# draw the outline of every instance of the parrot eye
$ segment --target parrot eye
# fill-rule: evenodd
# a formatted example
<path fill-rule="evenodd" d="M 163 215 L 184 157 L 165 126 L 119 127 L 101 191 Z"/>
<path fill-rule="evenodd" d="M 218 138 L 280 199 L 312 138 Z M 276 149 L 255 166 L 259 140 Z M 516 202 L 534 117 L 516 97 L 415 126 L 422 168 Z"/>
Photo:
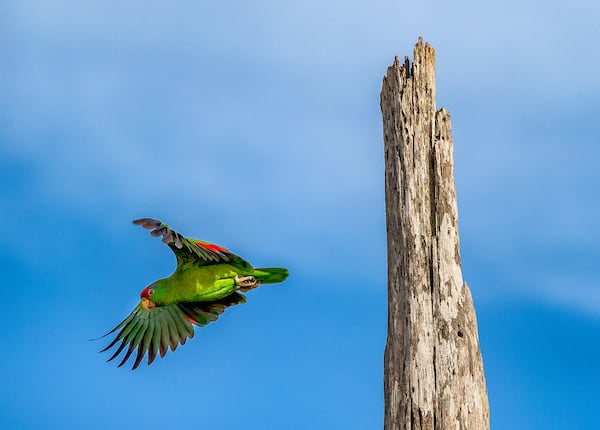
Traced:
<path fill-rule="evenodd" d="M 149 295 L 155 294 L 154 293 L 155 290 L 153 289 L 149 289 L 148 292 Z"/>

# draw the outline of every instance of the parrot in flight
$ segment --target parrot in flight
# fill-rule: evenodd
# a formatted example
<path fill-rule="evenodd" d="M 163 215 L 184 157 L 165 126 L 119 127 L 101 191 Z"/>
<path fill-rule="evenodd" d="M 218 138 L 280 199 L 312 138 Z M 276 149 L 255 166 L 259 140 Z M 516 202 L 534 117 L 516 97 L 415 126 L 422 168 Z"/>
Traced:
<path fill-rule="evenodd" d="M 107 361 L 113 360 L 126 348 L 126 352 L 118 367 L 123 366 L 137 347 L 137 353 L 132 370 L 137 368 L 147 352 L 149 366 L 159 353 L 163 358 L 170 347 L 172 351 L 194 336 L 194 325 L 201 327 L 215 320 L 230 306 L 245 303 L 246 299 L 240 292 L 246 292 L 262 284 L 282 283 L 288 276 L 288 270 L 283 268 L 255 268 L 245 260 L 220 246 L 195 239 L 184 237 L 159 220 L 144 218 L 132 222 L 152 231 L 149 233 L 156 237 L 162 236 L 162 242 L 169 246 L 176 256 L 177 266 L 173 274 L 167 278 L 157 280 L 142 290 L 140 294 L 141 300 L 128 317 L 103 337 L 118 332 L 109 345 L 99 352 L 105 352 L 120 342 L 115 352 Z"/>

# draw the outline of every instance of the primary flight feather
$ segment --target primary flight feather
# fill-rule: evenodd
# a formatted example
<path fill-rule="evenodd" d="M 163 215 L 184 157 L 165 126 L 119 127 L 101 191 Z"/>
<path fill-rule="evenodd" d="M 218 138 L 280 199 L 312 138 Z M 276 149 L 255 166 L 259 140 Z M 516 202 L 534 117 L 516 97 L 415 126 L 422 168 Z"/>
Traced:
<path fill-rule="evenodd" d="M 178 266 L 170 277 L 157 280 L 143 289 L 140 295 L 141 300 L 128 317 L 106 335 L 118 332 L 103 352 L 118 344 L 117 349 L 107 361 L 114 360 L 124 349 L 126 351 L 119 365 L 121 366 L 137 351 L 132 369 L 136 369 L 146 354 L 150 365 L 159 353 L 162 358 L 167 353 L 169 346 L 173 352 L 179 344 L 185 344 L 186 340 L 194 335 L 193 325 L 203 326 L 217 319 L 226 308 L 245 302 L 247 298 L 238 291 L 245 292 L 262 284 L 283 282 L 288 277 L 288 270 L 283 268 L 255 268 L 248 262 L 220 246 L 194 239 L 184 237 L 159 220 L 144 218 L 132 222 L 150 230 L 150 234 L 157 237 L 162 236 L 162 242 L 168 245 L 175 254 Z"/>

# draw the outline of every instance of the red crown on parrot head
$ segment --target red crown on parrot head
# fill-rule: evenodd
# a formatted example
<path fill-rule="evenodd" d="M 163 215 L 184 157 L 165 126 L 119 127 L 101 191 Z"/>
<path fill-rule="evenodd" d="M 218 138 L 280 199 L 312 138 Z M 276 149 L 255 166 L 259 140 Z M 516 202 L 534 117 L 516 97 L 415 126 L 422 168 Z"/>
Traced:
<path fill-rule="evenodd" d="M 151 289 L 151 285 L 148 286 L 142 290 L 140 294 L 140 298 L 144 298 L 149 299 L 150 294 L 149 291 Z"/>

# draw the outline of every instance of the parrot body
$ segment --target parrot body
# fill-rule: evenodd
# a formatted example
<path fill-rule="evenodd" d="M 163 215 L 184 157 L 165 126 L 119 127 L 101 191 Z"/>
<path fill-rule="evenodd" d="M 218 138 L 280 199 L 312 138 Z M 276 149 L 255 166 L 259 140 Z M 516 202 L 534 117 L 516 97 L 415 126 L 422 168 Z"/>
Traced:
<path fill-rule="evenodd" d="M 140 294 L 141 301 L 129 316 L 105 336 L 120 330 L 113 340 L 101 353 L 120 343 L 116 351 L 107 361 L 111 361 L 127 347 L 125 355 L 119 366 L 123 365 L 137 348 L 137 353 L 133 368 L 137 368 L 147 351 L 149 364 L 153 363 L 158 352 L 163 358 L 170 345 L 172 352 L 194 334 L 193 325 L 203 326 L 216 319 L 227 307 L 246 302 L 245 296 L 237 291 L 247 292 L 261 284 L 284 282 L 288 275 L 287 269 L 279 268 L 268 268 L 256 269 L 250 263 L 220 246 L 190 238 L 186 238 L 158 220 L 144 218 L 133 222 L 151 230 L 152 236 L 163 236 L 162 241 L 172 249 L 177 259 L 177 268 L 170 277 L 158 280 L 147 286 Z"/>
<path fill-rule="evenodd" d="M 256 269 L 244 261 L 245 265 L 237 264 L 216 264 L 205 266 L 200 266 L 191 262 L 179 265 L 174 273 L 168 278 L 157 280 L 148 287 L 154 289 L 152 300 L 156 305 L 167 305 L 179 302 L 195 302 L 220 300 L 238 289 L 250 289 L 254 283 L 253 278 L 258 283 L 271 283 L 283 281 L 287 275 L 286 269 L 280 277 L 276 277 L 280 270 L 275 268 L 267 269 Z M 237 285 L 241 281 L 246 280 L 247 287 Z"/>

